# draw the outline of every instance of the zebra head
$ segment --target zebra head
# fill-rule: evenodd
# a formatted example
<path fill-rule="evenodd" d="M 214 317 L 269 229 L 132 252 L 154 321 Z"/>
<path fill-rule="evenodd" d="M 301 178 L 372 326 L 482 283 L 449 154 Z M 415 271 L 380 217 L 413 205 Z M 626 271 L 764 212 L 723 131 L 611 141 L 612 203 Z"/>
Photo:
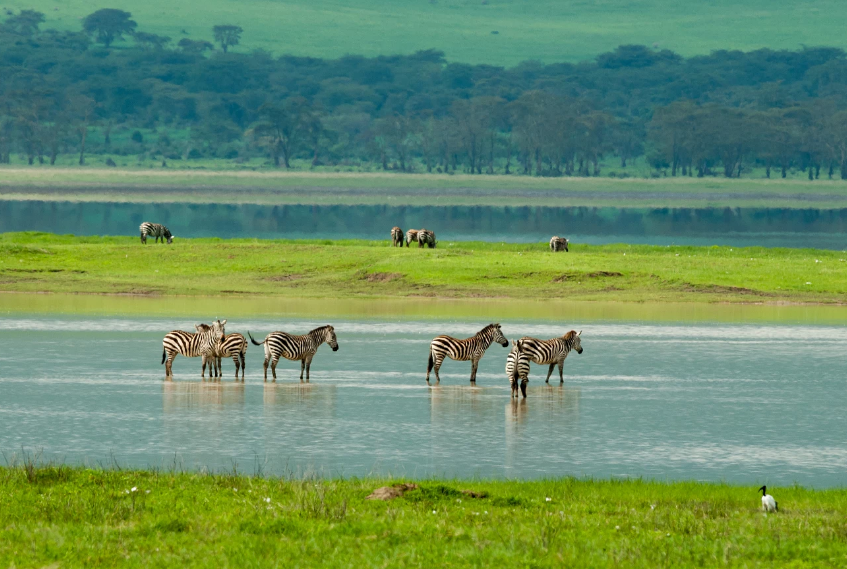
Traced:
<path fill-rule="evenodd" d="M 569 241 L 567 238 L 563 238 L 562 241 L 565 252 L 569 252 Z"/>
<path fill-rule="evenodd" d="M 566 334 L 565 339 L 569 344 L 572 350 L 574 350 L 579 354 L 583 354 L 583 349 L 581 346 L 581 339 L 580 341 L 581 332 L 570 331 L 570 332 Z"/>
<path fill-rule="evenodd" d="M 167 242 L 168 244 L 172 244 L 174 237 L 173 235 L 169 235 L 167 238 Z"/>
<path fill-rule="evenodd" d="M 500 344 L 504 347 L 508 347 L 509 343 L 505 336 L 503 335 L 500 323 L 490 324 L 489 327 L 492 333 L 492 342 L 496 342 Z"/>
<path fill-rule="evenodd" d="M 223 321 L 217 319 L 212 323 L 212 328 L 215 333 L 215 336 L 219 338 L 225 336 L 225 325 L 227 321 L 225 318 Z"/>
<path fill-rule="evenodd" d="M 333 351 L 337 351 L 339 348 L 336 335 L 332 326 L 327 326 L 325 330 L 325 334 L 324 341 L 329 344 Z"/>

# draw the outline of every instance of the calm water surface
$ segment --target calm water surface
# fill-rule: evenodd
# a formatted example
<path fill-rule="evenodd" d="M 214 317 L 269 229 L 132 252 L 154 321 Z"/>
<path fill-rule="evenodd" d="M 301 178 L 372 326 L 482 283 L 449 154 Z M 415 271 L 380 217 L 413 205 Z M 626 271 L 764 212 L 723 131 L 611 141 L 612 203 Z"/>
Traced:
<path fill-rule="evenodd" d="M 847 330 L 839 326 L 665 324 L 588 321 L 572 323 L 583 330 L 583 355 L 571 355 L 565 365 L 565 386 L 543 384 L 544 368 L 534 366 L 527 400 L 512 402 L 503 369 L 507 350 L 494 345 L 481 361 L 476 389 L 469 386 L 470 363 L 445 362 L 440 386 L 427 387 L 424 380 L 429 339 L 441 332 L 468 337 L 488 322 L 334 320 L 341 348 L 335 354 L 323 345 L 313 363 L 311 384 L 298 382 L 299 363 L 281 362 L 277 384 L 261 382 L 262 349 L 250 345 L 246 384 L 232 382 L 233 362 L 225 362 L 225 379 L 219 384 L 199 380 L 199 359 L 176 358 L 174 381 L 165 381 L 160 362 L 162 333 L 174 328 L 193 329 L 194 321 L 123 318 L 13 316 L 0 319 L 0 449 L 9 458 L 23 449 L 40 450 L 45 458 L 77 463 L 106 464 L 113 459 L 123 466 L 228 469 L 276 474 L 452 476 L 463 477 L 641 476 L 659 479 L 729 480 L 734 482 L 831 486 L 847 483 L 847 398 L 844 379 Z M 226 329 L 261 336 L 277 328 L 300 333 L 327 322 L 292 320 L 271 322 L 251 319 L 230 322 Z M 505 322 L 506 337 L 559 335 L 571 327 L 535 322 Z"/>

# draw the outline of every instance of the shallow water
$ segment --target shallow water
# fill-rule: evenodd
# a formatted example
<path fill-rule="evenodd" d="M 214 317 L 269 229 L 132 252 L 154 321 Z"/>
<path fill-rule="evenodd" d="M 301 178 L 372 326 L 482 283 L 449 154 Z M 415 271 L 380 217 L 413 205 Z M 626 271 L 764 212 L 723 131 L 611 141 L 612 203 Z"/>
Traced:
<path fill-rule="evenodd" d="M 165 381 L 160 359 L 162 333 L 174 328 L 192 329 L 194 320 L 11 315 L 0 319 L 0 448 L 9 460 L 23 448 L 50 460 L 141 467 L 231 469 L 269 474 L 459 476 L 531 478 L 568 475 L 617 476 L 830 486 L 847 482 L 847 396 L 843 385 L 847 330 L 836 326 L 712 324 L 682 325 L 644 322 L 574 321 L 572 327 L 583 329 L 583 355 L 571 354 L 565 365 L 565 385 L 543 383 L 546 370 L 534 365 L 527 400 L 512 402 L 503 369 L 507 350 L 493 345 L 481 362 L 476 389 L 469 386 L 469 363 L 445 362 L 440 386 L 427 387 L 424 380 L 428 341 L 439 333 L 470 336 L 487 321 L 334 320 L 341 348 L 335 353 L 322 346 L 313 363 L 311 383 L 300 384 L 298 363 L 281 362 L 277 384 L 261 382 L 262 349 L 250 345 L 246 384 L 232 382 L 233 364 L 225 361 L 225 378 L 218 384 L 199 380 L 199 360 L 176 359 L 174 381 Z M 256 337 L 280 328 L 300 333 L 328 321 L 230 319 L 228 332 L 251 330 Z M 505 335 L 551 337 L 570 329 L 545 322 L 504 322 Z"/>
<path fill-rule="evenodd" d="M 847 209 L 739 208 L 661 208 L 441 206 L 333 205 L 283 205 L 275 206 L 243 204 L 70 202 L 8 200 L 0 210 L 0 232 L 32 230 L 83 235 L 137 235 L 140 223 L 148 219 L 164 223 L 180 237 L 329 238 L 389 239 L 390 227 L 427 227 L 435 230 L 441 241 L 473 240 L 519 242 L 547 242 L 553 234 L 568 236 L 575 243 L 643 243 L 657 245 L 711 245 L 813 248 L 843 250 L 847 220 Z"/>

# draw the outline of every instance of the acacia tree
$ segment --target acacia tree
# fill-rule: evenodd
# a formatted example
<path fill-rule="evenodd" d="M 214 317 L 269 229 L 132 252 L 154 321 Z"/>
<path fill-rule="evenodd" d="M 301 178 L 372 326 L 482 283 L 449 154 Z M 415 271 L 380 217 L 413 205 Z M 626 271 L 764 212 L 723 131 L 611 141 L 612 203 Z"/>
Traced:
<path fill-rule="evenodd" d="M 114 41 L 123 39 L 123 34 L 132 34 L 137 26 L 137 23 L 131 19 L 131 13 L 117 9 L 101 9 L 85 17 L 83 24 L 83 29 L 87 34 L 95 36 L 97 42 L 101 43 L 108 48 Z"/>
<path fill-rule="evenodd" d="M 21 10 L 18 14 L 7 18 L 4 25 L 7 28 L 18 34 L 29 37 L 37 32 L 40 24 L 45 21 L 45 17 L 43 13 L 33 10 Z"/>
<path fill-rule="evenodd" d="M 243 31 L 243 30 L 240 26 L 232 25 L 217 25 L 213 27 L 214 39 L 221 45 L 221 49 L 226 53 L 229 47 L 237 45 L 240 43 L 240 37 Z"/>
<path fill-rule="evenodd" d="M 302 130 L 302 117 L 306 99 L 299 97 L 293 97 L 281 103 L 266 103 L 260 107 L 259 111 L 263 120 L 254 126 L 249 132 L 258 143 L 267 147 L 275 166 L 279 167 L 281 158 L 285 168 L 290 168 L 290 160 L 291 156 Z"/>

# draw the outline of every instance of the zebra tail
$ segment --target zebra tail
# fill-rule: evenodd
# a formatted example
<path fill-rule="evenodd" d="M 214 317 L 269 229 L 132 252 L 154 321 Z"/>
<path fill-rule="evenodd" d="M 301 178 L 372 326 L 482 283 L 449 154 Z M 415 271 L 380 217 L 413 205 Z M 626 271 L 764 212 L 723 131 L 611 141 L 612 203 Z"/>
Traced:
<path fill-rule="evenodd" d="M 163 351 L 162 360 L 160 365 L 164 364 L 166 359 L 166 351 L 163 347 Z"/>
<path fill-rule="evenodd" d="M 433 369 L 434 365 L 434 361 L 433 356 L 431 350 L 429 354 L 427 373 L 428 373 Z"/>
<path fill-rule="evenodd" d="M 259 346 L 265 343 L 264 342 L 257 342 L 252 336 L 248 330 L 248 335 L 253 344 Z"/>

